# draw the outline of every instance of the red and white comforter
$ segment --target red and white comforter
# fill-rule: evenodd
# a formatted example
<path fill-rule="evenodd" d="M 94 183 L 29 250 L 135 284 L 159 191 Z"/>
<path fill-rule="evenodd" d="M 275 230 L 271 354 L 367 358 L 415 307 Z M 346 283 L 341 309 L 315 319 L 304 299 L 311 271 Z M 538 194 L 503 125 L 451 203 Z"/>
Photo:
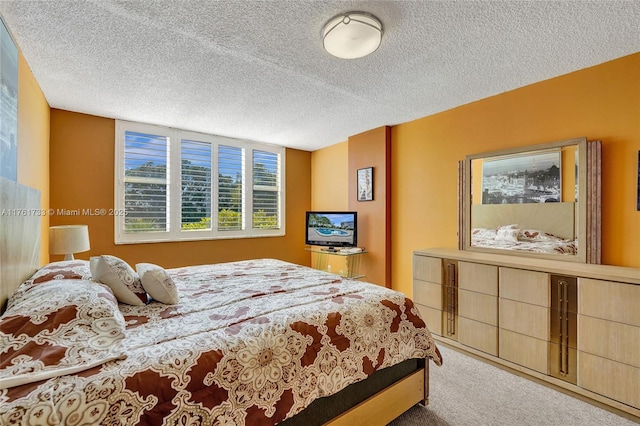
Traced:
<path fill-rule="evenodd" d="M 295 415 L 317 398 L 333 394 L 381 369 L 411 358 L 430 358 L 439 366 L 442 357 L 413 303 L 399 292 L 273 259 L 263 259 L 174 269 L 169 271 L 179 291 L 180 304 L 169 305 L 153 302 L 145 306 L 118 305 L 126 326 L 124 339 L 117 340 L 118 351 L 109 351 L 110 360 L 80 372 L 0 390 L 0 424 L 136 424 L 147 425 L 174 424 L 192 425 L 201 424 L 271 425 Z M 16 338 L 6 333 L 1 336 L 5 342 Z M 46 317 L 43 327 L 53 318 Z"/>

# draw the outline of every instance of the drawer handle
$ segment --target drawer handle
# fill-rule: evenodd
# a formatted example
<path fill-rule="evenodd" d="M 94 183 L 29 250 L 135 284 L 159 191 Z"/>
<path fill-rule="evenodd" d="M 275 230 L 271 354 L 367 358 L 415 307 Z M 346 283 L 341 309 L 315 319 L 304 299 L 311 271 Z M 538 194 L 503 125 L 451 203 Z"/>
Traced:
<path fill-rule="evenodd" d="M 569 283 L 565 280 L 558 280 L 558 299 L 560 307 L 558 316 L 560 337 L 560 346 L 559 371 L 562 376 L 569 376 Z"/>
<path fill-rule="evenodd" d="M 456 306 L 455 289 L 457 280 L 456 279 L 456 269 L 454 263 L 448 263 L 447 266 L 448 271 L 446 283 L 447 291 L 447 336 L 454 336 L 456 333 L 455 314 L 456 310 Z"/>

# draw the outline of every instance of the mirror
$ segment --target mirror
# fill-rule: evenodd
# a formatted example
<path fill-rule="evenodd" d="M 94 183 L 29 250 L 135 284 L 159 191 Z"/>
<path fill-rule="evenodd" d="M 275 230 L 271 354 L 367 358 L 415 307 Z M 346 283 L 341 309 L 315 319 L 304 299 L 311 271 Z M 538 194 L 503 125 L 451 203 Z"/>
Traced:
<path fill-rule="evenodd" d="M 538 145 L 466 156 L 461 177 L 463 182 L 461 206 L 462 240 L 463 249 L 467 250 L 588 263 L 599 263 L 599 204 L 594 195 L 599 196 L 599 173 L 593 173 L 592 166 L 599 172 L 600 142 L 587 142 L 586 137 Z M 597 144 L 597 150 L 591 149 L 591 144 Z"/>

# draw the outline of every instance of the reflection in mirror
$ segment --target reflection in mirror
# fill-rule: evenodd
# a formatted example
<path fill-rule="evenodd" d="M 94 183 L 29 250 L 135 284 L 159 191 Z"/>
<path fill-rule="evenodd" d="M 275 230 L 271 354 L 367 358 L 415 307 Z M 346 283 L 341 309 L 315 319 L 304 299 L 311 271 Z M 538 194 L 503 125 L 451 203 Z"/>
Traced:
<path fill-rule="evenodd" d="M 529 147 L 467 156 L 465 162 L 464 197 L 462 201 L 464 246 L 465 250 L 495 252 L 582 262 L 586 262 L 587 220 L 587 200 L 589 193 L 587 189 L 587 138 L 581 138 Z"/>

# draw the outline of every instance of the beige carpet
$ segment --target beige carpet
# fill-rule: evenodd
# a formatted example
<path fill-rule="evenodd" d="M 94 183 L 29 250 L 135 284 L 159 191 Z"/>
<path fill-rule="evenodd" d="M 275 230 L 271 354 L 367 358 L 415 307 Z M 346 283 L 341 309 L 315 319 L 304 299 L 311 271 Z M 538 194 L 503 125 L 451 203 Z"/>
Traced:
<path fill-rule="evenodd" d="M 422 426 L 426 425 L 443 426 L 533 425 L 574 426 L 611 426 L 636 425 L 637 423 L 562 393 L 495 367 L 473 358 L 439 345 L 444 360 L 443 367 L 430 366 L 430 402 L 428 407 L 415 406 L 389 425 L 396 426 Z"/>

